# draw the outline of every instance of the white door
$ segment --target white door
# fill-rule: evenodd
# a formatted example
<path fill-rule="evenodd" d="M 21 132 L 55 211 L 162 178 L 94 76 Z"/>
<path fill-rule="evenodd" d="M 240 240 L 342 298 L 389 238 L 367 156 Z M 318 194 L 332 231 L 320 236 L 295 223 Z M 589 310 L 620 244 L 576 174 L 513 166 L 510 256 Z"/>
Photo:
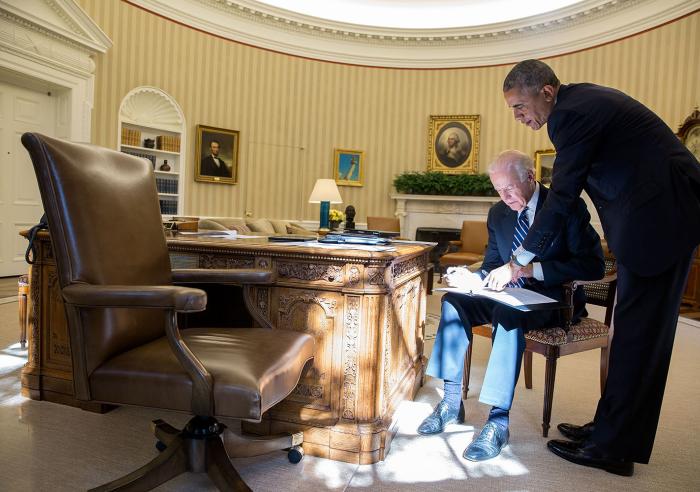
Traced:
<path fill-rule="evenodd" d="M 29 131 L 53 136 L 55 127 L 55 98 L 41 92 L 20 87 L 0 81 L 0 151 L 1 155 L 0 180 L 0 277 L 24 274 L 29 270 L 24 258 L 27 243 L 26 239 L 20 236 L 19 232 L 27 229 L 38 222 L 43 212 L 35 174 L 28 154 L 20 140 L 22 133 Z"/>

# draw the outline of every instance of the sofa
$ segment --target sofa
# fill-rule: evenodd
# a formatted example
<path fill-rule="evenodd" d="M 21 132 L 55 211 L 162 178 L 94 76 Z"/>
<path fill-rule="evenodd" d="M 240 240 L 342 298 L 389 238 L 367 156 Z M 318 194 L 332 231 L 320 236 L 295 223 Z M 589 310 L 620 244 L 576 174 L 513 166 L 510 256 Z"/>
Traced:
<path fill-rule="evenodd" d="M 200 230 L 234 230 L 241 234 L 265 234 L 269 235 L 282 234 L 297 234 L 302 235 L 315 236 L 316 232 L 305 228 L 300 222 L 288 220 L 259 218 L 208 217 L 199 219 L 198 226 Z"/>

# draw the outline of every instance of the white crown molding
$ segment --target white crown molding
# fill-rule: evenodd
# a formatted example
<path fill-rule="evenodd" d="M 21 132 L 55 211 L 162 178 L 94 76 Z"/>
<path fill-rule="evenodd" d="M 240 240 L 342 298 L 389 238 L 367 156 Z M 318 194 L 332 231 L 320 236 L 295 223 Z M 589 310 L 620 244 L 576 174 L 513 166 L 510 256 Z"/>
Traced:
<path fill-rule="evenodd" d="M 58 102 L 58 113 L 55 127 L 50 131 L 57 136 L 83 142 L 90 142 L 91 126 L 91 114 L 94 98 L 94 79 L 95 63 L 92 56 L 106 51 L 112 46 L 111 41 L 78 5 L 74 0 L 0 0 L 0 79 L 37 90 L 48 90 L 54 93 Z"/>
<path fill-rule="evenodd" d="M 336 22 L 295 13 L 250 0 L 127 0 L 133 4 L 167 18 L 218 36 L 265 49 L 308 58 L 359 65 L 404 68 L 447 68 L 507 64 L 526 58 L 542 58 L 573 52 L 620 39 L 660 25 L 700 9 L 700 0 L 587 0 L 549 13 L 502 23 L 474 27 L 426 30 L 381 28 Z"/>
<path fill-rule="evenodd" d="M 79 6 L 74 0 L 0 0 L 0 11 L 4 17 L 10 19 L 30 30 L 35 31 L 62 43 L 91 53 L 106 52 L 112 45 L 111 41 L 98 26 Z"/>

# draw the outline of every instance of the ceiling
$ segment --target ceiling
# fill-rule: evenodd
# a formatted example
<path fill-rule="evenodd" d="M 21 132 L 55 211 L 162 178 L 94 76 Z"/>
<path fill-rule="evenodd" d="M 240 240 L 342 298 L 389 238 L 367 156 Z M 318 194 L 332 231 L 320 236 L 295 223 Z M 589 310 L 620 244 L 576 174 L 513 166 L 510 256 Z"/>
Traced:
<path fill-rule="evenodd" d="M 650 29 L 700 10 L 700 0 L 369 0 L 128 0 L 133 4 L 167 18 L 217 36 L 269 50 L 314 59 L 366 66 L 408 68 L 452 68 L 510 64 L 526 58 L 544 58 L 573 52 L 610 42 Z"/>
<path fill-rule="evenodd" d="M 469 27 L 505 22 L 546 13 L 581 2 L 581 0 L 413 0 L 260 0 L 259 3 L 283 9 L 300 14 L 337 22 L 365 26 L 384 27 L 406 29 L 435 29 Z"/>

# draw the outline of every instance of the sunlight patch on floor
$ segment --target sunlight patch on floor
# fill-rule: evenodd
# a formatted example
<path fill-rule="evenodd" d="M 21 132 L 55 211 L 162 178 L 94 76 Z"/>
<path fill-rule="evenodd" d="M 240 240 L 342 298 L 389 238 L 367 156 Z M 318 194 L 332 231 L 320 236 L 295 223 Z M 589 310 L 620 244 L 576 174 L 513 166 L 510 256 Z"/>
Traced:
<path fill-rule="evenodd" d="M 477 463 L 468 461 L 462 457 L 465 448 L 474 439 L 476 428 L 469 424 L 449 424 L 443 433 L 431 436 L 420 436 L 416 430 L 424 418 L 432 412 L 432 405 L 424 401 L 404 401 L 398 406 L 395 417 L 400 424 L 397 433 L 392 442 L 390 450 L 385 460 L 372 466 L 368 465 L 361 465 L 353 478 L 353 486 L 370 488 L 379 484 L 396 483 L 424 483 L 487 477 L 518 476 L 529 473 L 527 467 L 506 447 L 500 456 L 489 461 Z"/>

